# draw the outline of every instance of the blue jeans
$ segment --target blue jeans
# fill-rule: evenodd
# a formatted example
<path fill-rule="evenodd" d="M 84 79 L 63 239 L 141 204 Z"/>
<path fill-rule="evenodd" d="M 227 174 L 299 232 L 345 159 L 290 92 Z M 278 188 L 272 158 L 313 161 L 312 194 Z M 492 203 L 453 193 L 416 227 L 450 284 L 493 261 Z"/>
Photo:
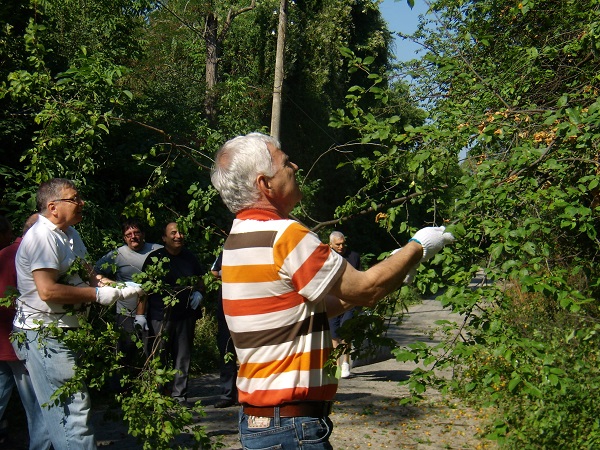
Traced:
<path fill-rule="evenodd" d="M 4 414 L 13 386 L 16 386 L 27 417 L 29 437 L 29 450 L 46 450 L 50 448 L 51 443 L 42 414 L 42 411 L 35 396 L 29 375 L 22 361 L 0 361 L 0 418 Z"/>
<path fill-rule="evenodd" d="M 13 375 L 13 373 L 8 361 L 0 361 L 0 419 L 2 418 L 5 410 L 8 404 L 15 382 Z"/>
<path fill-rule="evenodd" d="M 12 345 L 17 355 L 25 364 L 26 369 L 29 373 L 37 401 L 41 408 L 44 420 L 53 446 L 55 450 L 79 450 L 96 449 L 94 434 L 90 422 L 91 399 L 85 385 L 65 402 L 57 405 L 51 399 L 52 394 L 74 376 L 74 368 L 76 361 L 76 355 L 63 343 L 52 337 L 45 336 L 40 340 L 39 330 L 25 330 L 14 327 L 14 333 L 25 333 L 26 339 L 22 344 L 15 340 Z"/>
<path fill-rule="evenodd" d="M 240 441 L 244 450 L 295 450 L 299 449 L 322 450 L 332 450 L 333 448 L 328 441 L 333 429 L 333 424 L 329 418 L 297 417 L 280 417 L 276 414 L 274 418 L 255 418 L 244 413 L 240 407 L 239 420 Z"/>

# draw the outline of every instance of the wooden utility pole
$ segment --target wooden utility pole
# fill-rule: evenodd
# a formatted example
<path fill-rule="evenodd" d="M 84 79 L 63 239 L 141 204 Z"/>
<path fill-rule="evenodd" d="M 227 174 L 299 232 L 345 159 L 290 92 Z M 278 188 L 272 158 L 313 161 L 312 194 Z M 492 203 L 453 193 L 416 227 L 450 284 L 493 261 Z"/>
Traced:
<path fill-rule="evenodd" d="M 284 53 L 286 33 L 287 17 L 287 0 L 280 0 L 280 7 L 276 56 L 272 106 L 271 129 L 271 136 L 279 139 L 280 133 L 281 113 L 282 95 L 282 91 L 284 75 Z"/>

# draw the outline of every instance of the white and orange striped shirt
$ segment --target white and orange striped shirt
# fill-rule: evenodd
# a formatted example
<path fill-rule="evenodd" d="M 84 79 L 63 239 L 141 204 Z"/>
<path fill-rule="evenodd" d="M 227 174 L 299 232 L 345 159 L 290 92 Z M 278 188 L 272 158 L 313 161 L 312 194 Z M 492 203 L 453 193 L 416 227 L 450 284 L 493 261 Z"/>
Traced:
<path fill-rule="evenodd" d="M 332 400 L 337 390 L 337 380 L 332 373 L 326 373 L 324 366 L 332 350 L 332 343 L 325 306 L 324 297 L 343 272 L 346 263 L 343 258 L 320 241 L 317 235 L 295 221 L 282 218 L 274 213 L 262 210 L 245 210 L 238 214 L 224 246 L 222 269 L 223 308 L 240 364 L 237 382 L 240 403 L 258 406 L 276 406 L 287 402 Z"/>

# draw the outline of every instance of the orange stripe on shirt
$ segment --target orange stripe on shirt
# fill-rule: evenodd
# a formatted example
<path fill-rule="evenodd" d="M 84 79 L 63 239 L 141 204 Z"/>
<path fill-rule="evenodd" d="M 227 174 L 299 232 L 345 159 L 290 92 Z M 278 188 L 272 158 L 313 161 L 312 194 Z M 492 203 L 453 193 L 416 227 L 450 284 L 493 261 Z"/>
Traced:
<path fill-rule="evenodd" d="M 257 299 L 241 300 L 240 299 L 232 300 L 223 298 L 223 310 L 226 315 L 231 316 L 247 316 L 276 312 L 296 307 L 304 302 L 304 298 L 296 292 L 292 292 L 278 296 L 262 297 Z"/>
<path fill-rule="evenodd" d="M 273 249 L 274 264 L 277 268 L 282 267 L 284 261 L 288 256 L 304 238 L 308 232 L 308 230 L 295 222 L 289 225 L 278 239 L 277 244 Z"/>
<path fill-rule="evenodd" d="M 247 363 L 240 366 L 238 372 L 238 376 L 248 378 L 266 378 L 274 374 L 296 371 L 308 371 L 316 368 L 323 367 L 332 350 L 328 348 L 326 349 L 316 349 L 309 352 L 291 355 L 281 360 L 272 361 L 263 363 Z"/>
<path fill-rule="evenodd" d="M 222 281 L 226 283 L 249 283 L 278 281 L 280 278 L 271 264 L 257 264 L 255 265 L 227 266 L 222 266 Z"/>
<path fill-rule="evenodd" d="M 314 279 L 315 275 L 319 272 L 328 259 L 331 250 L 328 245 L 323 244 L 315 249 L 308 259 L 302 264 L 294 274 L 292 278 L 292 283 L 299 292 L 310 282 Z"/>

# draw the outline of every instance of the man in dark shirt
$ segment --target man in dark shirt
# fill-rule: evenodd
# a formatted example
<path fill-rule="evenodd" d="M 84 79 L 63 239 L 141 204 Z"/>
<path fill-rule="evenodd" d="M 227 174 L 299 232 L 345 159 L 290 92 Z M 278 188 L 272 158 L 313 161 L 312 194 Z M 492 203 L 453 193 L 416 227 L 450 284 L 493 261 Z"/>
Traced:
<path fill-rule="evenodd" d="M 330 235 L 329 242 L 329 246 L 337 253 L 346 259 L 351 266 L 360 271 L 360 257 L 359 253 L 350 250 L 347 246 L 344 234 L 338 231 L 333 231 Z M 329 319 L 329 324 L 333 342 L 333 347 L 336 348 L 339 344 L 344 343 L 338 333 L 338 329 L 348 320 L 353 317 L 355 313 L 360 308 L 353 307 L 342 314 Z M 341 369 L 341 377 L 346 378 L 350 377 L 350 359 L 348 353 L 344 353 L 338 362 Z"/>
<path fill-rule="evenodd" d="M 149 253 L 142 270 L 146 273 L 150 266 L 161 263 L 164 258 L 169 259 L 162 267 L 167 271 L 162 279 L 165 285 L 165 291 L 149 294 L 146 314 L 149 328 L 147 349 L 150 357 L 160 355 L 165 364 L 172 364 L 177 371 L 172 384 L 171 396 L 184 405 L 187 400 L 187 387 L 194 333 L 195 322 L 197 318 L 202 295 L 203 286 L 201 277 L 204 271 L 197 257 L 190 251 L 184 247 L 185 239 L 176 222 L 170 222 L 165 227 L 162 238 L 165 247 Z"/>
<path fill-rule="evenodd" d="M 220 399 L 214 404 L 214 408 L 226 408 L 237 404 L 237 389 L 236 385 L 237 371 L 237 359 L 233 343 L 223 310 L 222 290 L 220 286 L 217 293 L 217 309 L 216 313 L 217 321 L 217 344 L 220 356 L 220 373 L 221 395 Z M 221 280 L 222 252 L 221 252 L 211 268 L 211 274 L 217 279 Z"/>

